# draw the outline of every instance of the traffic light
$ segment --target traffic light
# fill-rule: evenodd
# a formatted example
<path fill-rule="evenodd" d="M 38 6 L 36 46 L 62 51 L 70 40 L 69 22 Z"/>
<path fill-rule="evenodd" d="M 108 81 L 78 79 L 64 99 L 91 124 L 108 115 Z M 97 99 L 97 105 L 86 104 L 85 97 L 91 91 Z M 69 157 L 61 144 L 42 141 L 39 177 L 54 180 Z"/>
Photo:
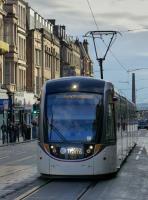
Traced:
<path fill-rule="evenodd" d="M 10 122 L 11 120 L 11 113 L 9 109 L 7 112 L 7 118 Z"/>
<path fill-rule="evenodd" d="M 39 112 L 39 104 L 35 104 L 37 103 L 33 104 L 33 114 L 38 114 Z"/>

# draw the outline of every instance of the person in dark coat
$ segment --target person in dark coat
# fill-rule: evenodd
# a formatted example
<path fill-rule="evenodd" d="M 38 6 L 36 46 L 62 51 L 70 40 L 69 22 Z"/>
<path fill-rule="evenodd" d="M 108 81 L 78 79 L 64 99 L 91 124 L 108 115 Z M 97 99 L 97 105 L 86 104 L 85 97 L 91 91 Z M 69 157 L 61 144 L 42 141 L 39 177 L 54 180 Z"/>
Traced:
<path fill-rule="evenodd" d="M 3 123 L 1 127 L 2 133 L 2 142 L 4 145 L 7 135 L 6 137 L 7 132 L 6 134 L 7 130 L 7 128 L 4 122 Z"/>
<path fill-rule="evenodd" d="M 9 142 L 12 143 L 13 141 L 13 134 L 12 125 L 13 124 L 9 123 L 7 129 L 9 137 Z"/>
<path fill-rule="evenodd" d="M 14 126 L 14 130 L 16 137 L 16 139 L 19 143 L 19 126 L 20 125 L 16 124 Z"/>
<path fill-rule="evenodd" d="M 23 129 L 22 129 L 24 140 L 27 140 L 27 126 L 25 122 L 23 125 Z"/>

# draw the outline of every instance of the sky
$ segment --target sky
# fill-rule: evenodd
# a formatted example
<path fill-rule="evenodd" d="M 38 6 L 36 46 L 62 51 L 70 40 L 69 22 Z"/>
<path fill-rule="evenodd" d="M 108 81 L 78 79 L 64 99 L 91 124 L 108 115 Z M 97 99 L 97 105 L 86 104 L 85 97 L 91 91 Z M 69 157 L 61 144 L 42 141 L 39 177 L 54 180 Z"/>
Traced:
<path fill-rule="evenodd" d="M 111 47 L 111 50 L 109 51 L 103 64 L 104 72 L 104 79 L 112 82 L 118 90 L 119 90 L 124 94 L 131 100 L 131 81 L 132 73 L 135 73 L 136 81 L 136 91 L 137 103 L 148 103 L 148 10 L 147 12 L 148 4 L 148 0 L 76 0 L 26 0 L 34 10 L 35 10 L 45 18 L 50 19 L 56 19 L 56 24 L 66 25 L 67 34 L 76 37 L 83 39 L 83 36 L 89 31 L 94 31 L 98 30 L 100 31 L 109 30 L 118 31 L 122 33 L 117 35 L 116 39 Z M 94 78 L 100 78 L 99 66 L 97 62 L 93 45 L 91 38 L 87 38 L 89 43 L 89 51 L 94 64 Z M 96 39 L 97 44 L 98 56 L 102 57 L 106 50 L 106 46 L 100 39 Z M 104 36 L 103 39 L 107 45 L 109 41 L 109 36 Z M 134 70 L 136 71 L 128 72 L 128 70 Z M 92 15 L 91 10 L 93 11 L 94 19 Z M 135 70 L 141 68 L 141 70 Z"/>

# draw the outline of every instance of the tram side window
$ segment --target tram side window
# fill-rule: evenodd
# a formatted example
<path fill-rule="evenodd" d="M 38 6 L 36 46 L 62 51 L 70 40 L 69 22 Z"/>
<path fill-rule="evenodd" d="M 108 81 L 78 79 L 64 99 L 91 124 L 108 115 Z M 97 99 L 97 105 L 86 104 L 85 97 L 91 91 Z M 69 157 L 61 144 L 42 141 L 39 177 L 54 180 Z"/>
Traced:
<path fill-rule="evenodd" d="M 115 139 L 115 131 L 114 116 L 114 105 L 111 103 L 109 103 L 108 106 L 107 114 L 106 127 L 106 140 L 109 141 L 114 141 Z"/>

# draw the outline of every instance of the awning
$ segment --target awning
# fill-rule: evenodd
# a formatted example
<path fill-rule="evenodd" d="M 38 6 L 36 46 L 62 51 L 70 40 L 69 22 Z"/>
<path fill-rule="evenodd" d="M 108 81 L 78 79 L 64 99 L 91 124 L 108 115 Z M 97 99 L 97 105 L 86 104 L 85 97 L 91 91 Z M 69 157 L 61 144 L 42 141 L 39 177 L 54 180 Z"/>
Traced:
<path fill-rule="evenodd" d="M 9 52 L 9 44 L 3 41 L 0 41 L 0 55 L 2 55 Z"/>

